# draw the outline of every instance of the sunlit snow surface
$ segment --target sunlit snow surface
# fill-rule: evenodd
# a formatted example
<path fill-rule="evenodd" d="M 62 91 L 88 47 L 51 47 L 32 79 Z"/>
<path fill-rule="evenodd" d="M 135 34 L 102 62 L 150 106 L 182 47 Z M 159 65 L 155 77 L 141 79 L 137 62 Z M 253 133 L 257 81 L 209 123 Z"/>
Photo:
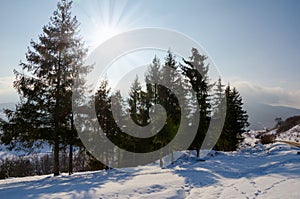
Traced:
<path fill-rule="evenodd" d="M 0 180 L 0 198 L 114 198 L 226 198 L 300 198 L 300 155 L 297 154 L 298 149 L 284 144 L 275 144 L 266 146 L 259 145 L 239 152 L 225 153 L 218 152 L 203 162 L 196 159 L 193 154 L 187 152 L 173 165 L 163 169 L 151 165 L 134 168 L 118 169 L 114 169 L 107 171 L 77 173 L 71 176 L 63 174 L 59 177 L 52 177 L 51 175 L 20 178 L 13 178 L 4 180 Z"/>
<path fill-rule="evenodd" d="M 134 168 L 114 169 L 108 171 L 104 171 L 77 173 L 71 176 L 64 174 L 58 177 L 53 177 L 49 175 L 20 178 L 13 178 L 4 180 L 0 180 L 0 198 L 44 198 L 137 198 L 206 198 L 300 198 L 300 153 L 300 149 L 283 143 L 278 143 L 266 145 L 257 144 L 255 138 L 250 136 L 245 141 L 244 148 L 237 152 L 218 152 L 212 153 L 206 159 L 206 161 L 200 161 L 196 158 L 194 153 L 187 152 L 172 165 L 162 169 L 157 166 L 152 165 L 142 166 Z"/>

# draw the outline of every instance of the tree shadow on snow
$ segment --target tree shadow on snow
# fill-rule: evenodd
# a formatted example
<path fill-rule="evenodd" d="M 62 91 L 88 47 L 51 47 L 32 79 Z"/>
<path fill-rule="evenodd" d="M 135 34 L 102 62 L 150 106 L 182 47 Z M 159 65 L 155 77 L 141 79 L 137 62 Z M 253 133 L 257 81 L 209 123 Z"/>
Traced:
<path fill-rule="evenodd" d="M 176 174 L 185 178 L 185 183 L 195 187 L 202 187 L 217 184 L 220 178 L 238 179 L 243 177 L 248 179 L 260 176 L 272 175 L 273 174 L 289 177 L 296 178 L 300 176 L 300 155 L 296 155 L 299 149 L 292 147 L 287 150 L 286 146 L 278 144 L 274 146 L 274 150 L 266 148 L 262 151 L 250 152 L 249 153 L 245 152 L 241 153 L 237 152 L 229 153 L 218 152 L 212 157 L 207 157 L 205 161 L 200 161 L 195 157 L 183 157 L 184 161 L 180 162 L 181 157 L 176 163 L 167 167 L 173 169 Z"/>

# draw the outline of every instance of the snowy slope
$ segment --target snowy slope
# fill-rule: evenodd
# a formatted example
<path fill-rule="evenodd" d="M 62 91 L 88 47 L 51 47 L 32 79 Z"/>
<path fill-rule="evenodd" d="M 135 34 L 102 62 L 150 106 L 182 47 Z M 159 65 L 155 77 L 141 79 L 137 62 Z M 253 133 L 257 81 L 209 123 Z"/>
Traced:
<path fill-rule="evenodd" d="M 284 132 L 278 133 L 276 128 L 269 131 L 264 130 L 256 131 L 250 131 L 243 134 L 243 137 L 247 140 L 243 143 L 245 144 L 246 142 L 249 146 L 252 145 L 252 146 L 260 140 L 255 138 L 260 136 L 267 135 L 274 135 L 274 139 L 276 140 L 287 141 L 296 142 L 300 143 L 300 124 L 297 125 L 296 125 L 292 128 Z"/>
<path fill-rule="evenodd" d="M 285 144 L 278 143 L 264 146 L 259 144 L 250 148 L 244 149 L 238 152 L 224 153 L 218 152 L 213 156 L 208 157 L 205 162 L 199 162 L 192 153 L 187 152 L 172 165 L 166 168 L 162 169 L 157 166 L 150 165 L 124 169 L 114 169 L 107 171 L 103 171 L 79 173 L 69 176 L 65 174 L 55 178 L 50 175 L 0 180 L 0 198 L 93 198 L 200 198 L 300 198 L 300 157 L 297 153 L 299 149 Z"/>
<path fill-rule="evenodd" d="M 296 142 L 300 142 L 300 124 L 295 126 L 294 127 L 287 131 L 279 134 L 278 136 L 277 134 L 277 139 L 280 140 L 291 141 Z"/>

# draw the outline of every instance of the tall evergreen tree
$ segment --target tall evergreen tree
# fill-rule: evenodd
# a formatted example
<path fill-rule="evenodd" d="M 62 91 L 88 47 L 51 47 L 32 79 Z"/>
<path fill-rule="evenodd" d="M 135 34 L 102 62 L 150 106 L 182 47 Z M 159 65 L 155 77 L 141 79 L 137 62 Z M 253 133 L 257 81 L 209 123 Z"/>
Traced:
<path fill-rule="evenodd" d="M 57 5 L 57 9 L 53 14 L 49 23 L 43 27 L 43 32 L 39 37 L 39 42 L 30 41 L 31 47 L 26 54 L 26 62 L 21 62 L 22 69 L 25 73 L 14 71 L 16 78 L 14 85 L 20 96 L 20 101 L 16 107 L 16 111 L 6 111 L 9 121 L 7 127 L 4 131 L 4 136 L 2 140 L 7 144 L 14 139 L 20 141 L 25 148 L 31 147 L 38 141 L 46 141 L 53 145 L 54 157 L 54 167 L 53 172 L 55 176 L 60 174 L 59 163 L 59 153 L 61 145 L 70 144 L 70 158 L 72 158 L 72 148 L 75 143 L 77 136 L 74 126 L 72 108 L 72 87 L 75 80 L 84 83 L 84 75 L 89 71 L 90 67 L 83 64 L 87 51 L 85 48 L 78 31 L 79 24 L 76 18 L 71 15 L 71 7 L 72 3 L 67 0 L 61 0 Z M 72 174 L 72 167 L 68 172 Z M 83 86 L 80 90 L 84 90 Z"/>
<path fill-rule="evenodd" d="M 182 81 L 180 74 L 177 69 L 178 68 L 178 64 L 177 64 L 175 55 L 169 50 L 165 58 L 165 62 L 162 68 L 161 73 L 162 81 L 165 85 L 169 85 L 171 87 L 169 88 L 168 88 L 167 92 L 161 93 L 161 98 L 163 99 L 167 99 L 166 103 L 168 107 L 164 107 L 170 111 L 172 111 L 170 115 L 170 119 L 175 120 L 180 120 L 180 114 L 175 114 L 178 110 L 179 112 L 181 108 L 184 108 L 178 105 L 174 107 L 174 104 L 176 104 L 177 99 L 171 97 L 172 92 L 176 92 L 174 91 L 179 90 L 183 91 L 181 89 L 177 89 L 180 85 Z M 183 98 L 186 96 L 182 93 L 174 93 L 175 96 L 176 94 L 176 98 L 180 98 L 179 97 Z"/>
<path fill-rule="evenodd" d="M 148 101 L 146 92 L 142 90 L 142 86 L 137 76 L 131 86 L 129 93 L 129 96 L 127 100 L 128 106 L 127 114 L 131 116 L 128 120 L 132 119 L 136 125 L 143 126 L 147 126 L 149 123 L 149 103 Z M 152 147 L 150 146 L 148 140 L 144 139 L 135 139 L 132 137 L 128 137 L 127 140 L 132 144 L 134 152 L 138 152 L 150 150 L 148 149 Z M 135 126 L 130 125 L 128 122 L 127 131 L 133 131 L 135 130 Z"/>
<path fill-rule="evenodd" d="M 214 95 L 212 105 L 213 107 L 211 108 L 215 111 L 213 112 L 221 111 L 225 111 L 221 109 L 224 107 L 220 105 L 224 102 L 225 96 L 225 92 L 224 87 L 226 86 L 222 84 L 222 82 L 221 78 L 219 78 L 216 83 L 215 86 L 214 91 Z"/>
<path fill-rule="evenodd" d="M 111 96 L 111 89 L 110 89 L 108 84 L 108 80 L 103 80 L 100 84 L 100 85 L 95 95 L 95 108 L 98 121 L 100 125 L 102 130 L 106 137 L 112 140 L 113 140 L 116 131 L 116 127 L 113 116 L 111 110 L 111 103 L 112 105 Z M 112 158 L 112 152 L 107 149 L 102 148 L 103 157 L 108 161 L 111 156 Z"/>
<path fill-rule="evenodd" d="M 145 99 L 145 93 L 142 89 L 141 82 L 140 84 L 139 80 L 137 75 L 131 87 L 129 92 L 129 96 L 128 100 L 129 110 L 128 110 L 132 119 L 135 123 L 139 125 L 144 126 L 147 124 L 147 119 L 145 114 L 145 104 L 143 103 Z"/>
<path fill-rule="evenodd" d="M 231 89 L 231 87 L 227 86 L 225 90 L 226 104 L 226 114 L 224 126 L 220 137 L 215 147 L 216 151 L 217 150 L 231 151 L 236 150 L 238 144 L 241 139 L 241 135 L 246 129 L 249 125 L 248 120 L 248 116 L 245 110 L 243 110 L 243 105 L 242 98 L 236 88 Z"/>
<path fill-rule="evenodd" d="M 164 85 L 168 85 L 167 89 L 161 89 L 160 94 L 161 104 L 163 104 L 166 111 L 167 111 L 168 115 L 166 119 L 165 128 L 162 129 L 163 133 L 162 134 L 157 141 L 159 143 L 165 145 L 170 142 L 173 138 L 178 132 L 179 127 L 183 121 L 181 121 L 181 116 L 186 114 L 182 111 L 186 108 L 184 106 L 186 94 L 182 86 L 182 80 L 180 72 L 178 70 L 178 64 L 176 60 L 176 56 L 169 49 L 165 57 L 164 63 L 161 70 L 161 75 L 162 81 Z M 171 153 L 173 162 L 173 153 L 174 147 L 169 152 Z M 162 167 L 162 160 L 160 156 L 161 164 Z M 180 101 L 184 103 L 180 105 Z"/>
<path fill-rule="evenodd" d="M 193 48 L 192 51 L 192 55 L 188 60 L 184 60 L 185 65 L 180 65 L 184 75 L 188 78 L 191 85 L 196 94 L 196 96 L 200 109 L 201 110 L 195 110 L 200 112 L 200 117 L 198 129 L 196 136 L 191 146 L 192 149 L 196 149 L 198 158 L 200 155 L 200 149 L 208 129 L 209 124 L 210 120 L 210 108 L 211 110 L 209 95 L 209 91 L 210 87 L 208 81 L 208 75 L 207 75 L 209 68 L 208 64 L 205 63 L 207 58 L 205 55 L 201 55 L 197 49 Z"/>
<path fill-rule="evenodd" d="M 212 116 L 210 126 L 211 124 L 211 130 L 207 136 L 209 136 L 209 137 L 208 141 L 211 146 L 216 144 L 215 142 L 218 140 L 221 134 L 225 120 L 226 112 L 226 100 L 224 87 L 226 86 L 222 84 L 222 81 L 220 77 L 214 85 L 214 90 L 212 102 Z"/>
<path fill-rule="evenodd" d="M 124 127 L 124 123 L 126 116 L 125 103 L 123 98 L 122 97 L 120 90 L 118 90 L 112 94 L 111 99 L 111 109 L 113 113 L 114 127 L 113 127 L 115 132 L 114 134 L 113 141 L 118 147 L 116 147 L 115 154 L 117 162 L 118 160 L 117 164 L 120 165 L 124 160 L 121 159 L 121 152 L 119 149 L 119 147 L 124 149 L 125 148 L 126 150 L 126 144 L 128 144 L 128 137 L 126 133 L 122 133 L 123 129 L 118 127 Z"/>

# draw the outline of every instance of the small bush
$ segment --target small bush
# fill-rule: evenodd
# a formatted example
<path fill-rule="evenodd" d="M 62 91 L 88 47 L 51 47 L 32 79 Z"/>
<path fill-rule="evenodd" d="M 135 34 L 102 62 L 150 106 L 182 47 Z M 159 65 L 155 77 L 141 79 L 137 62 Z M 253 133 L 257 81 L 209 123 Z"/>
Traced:
<path fill-rule="evenodd" d="M 261 144 L 269 144 L 274 142 L 275 138 L 275 136 L 273 135 L 268 134 L 263 136 L 262 135 L 260 142 L 261 140 Z"/>

